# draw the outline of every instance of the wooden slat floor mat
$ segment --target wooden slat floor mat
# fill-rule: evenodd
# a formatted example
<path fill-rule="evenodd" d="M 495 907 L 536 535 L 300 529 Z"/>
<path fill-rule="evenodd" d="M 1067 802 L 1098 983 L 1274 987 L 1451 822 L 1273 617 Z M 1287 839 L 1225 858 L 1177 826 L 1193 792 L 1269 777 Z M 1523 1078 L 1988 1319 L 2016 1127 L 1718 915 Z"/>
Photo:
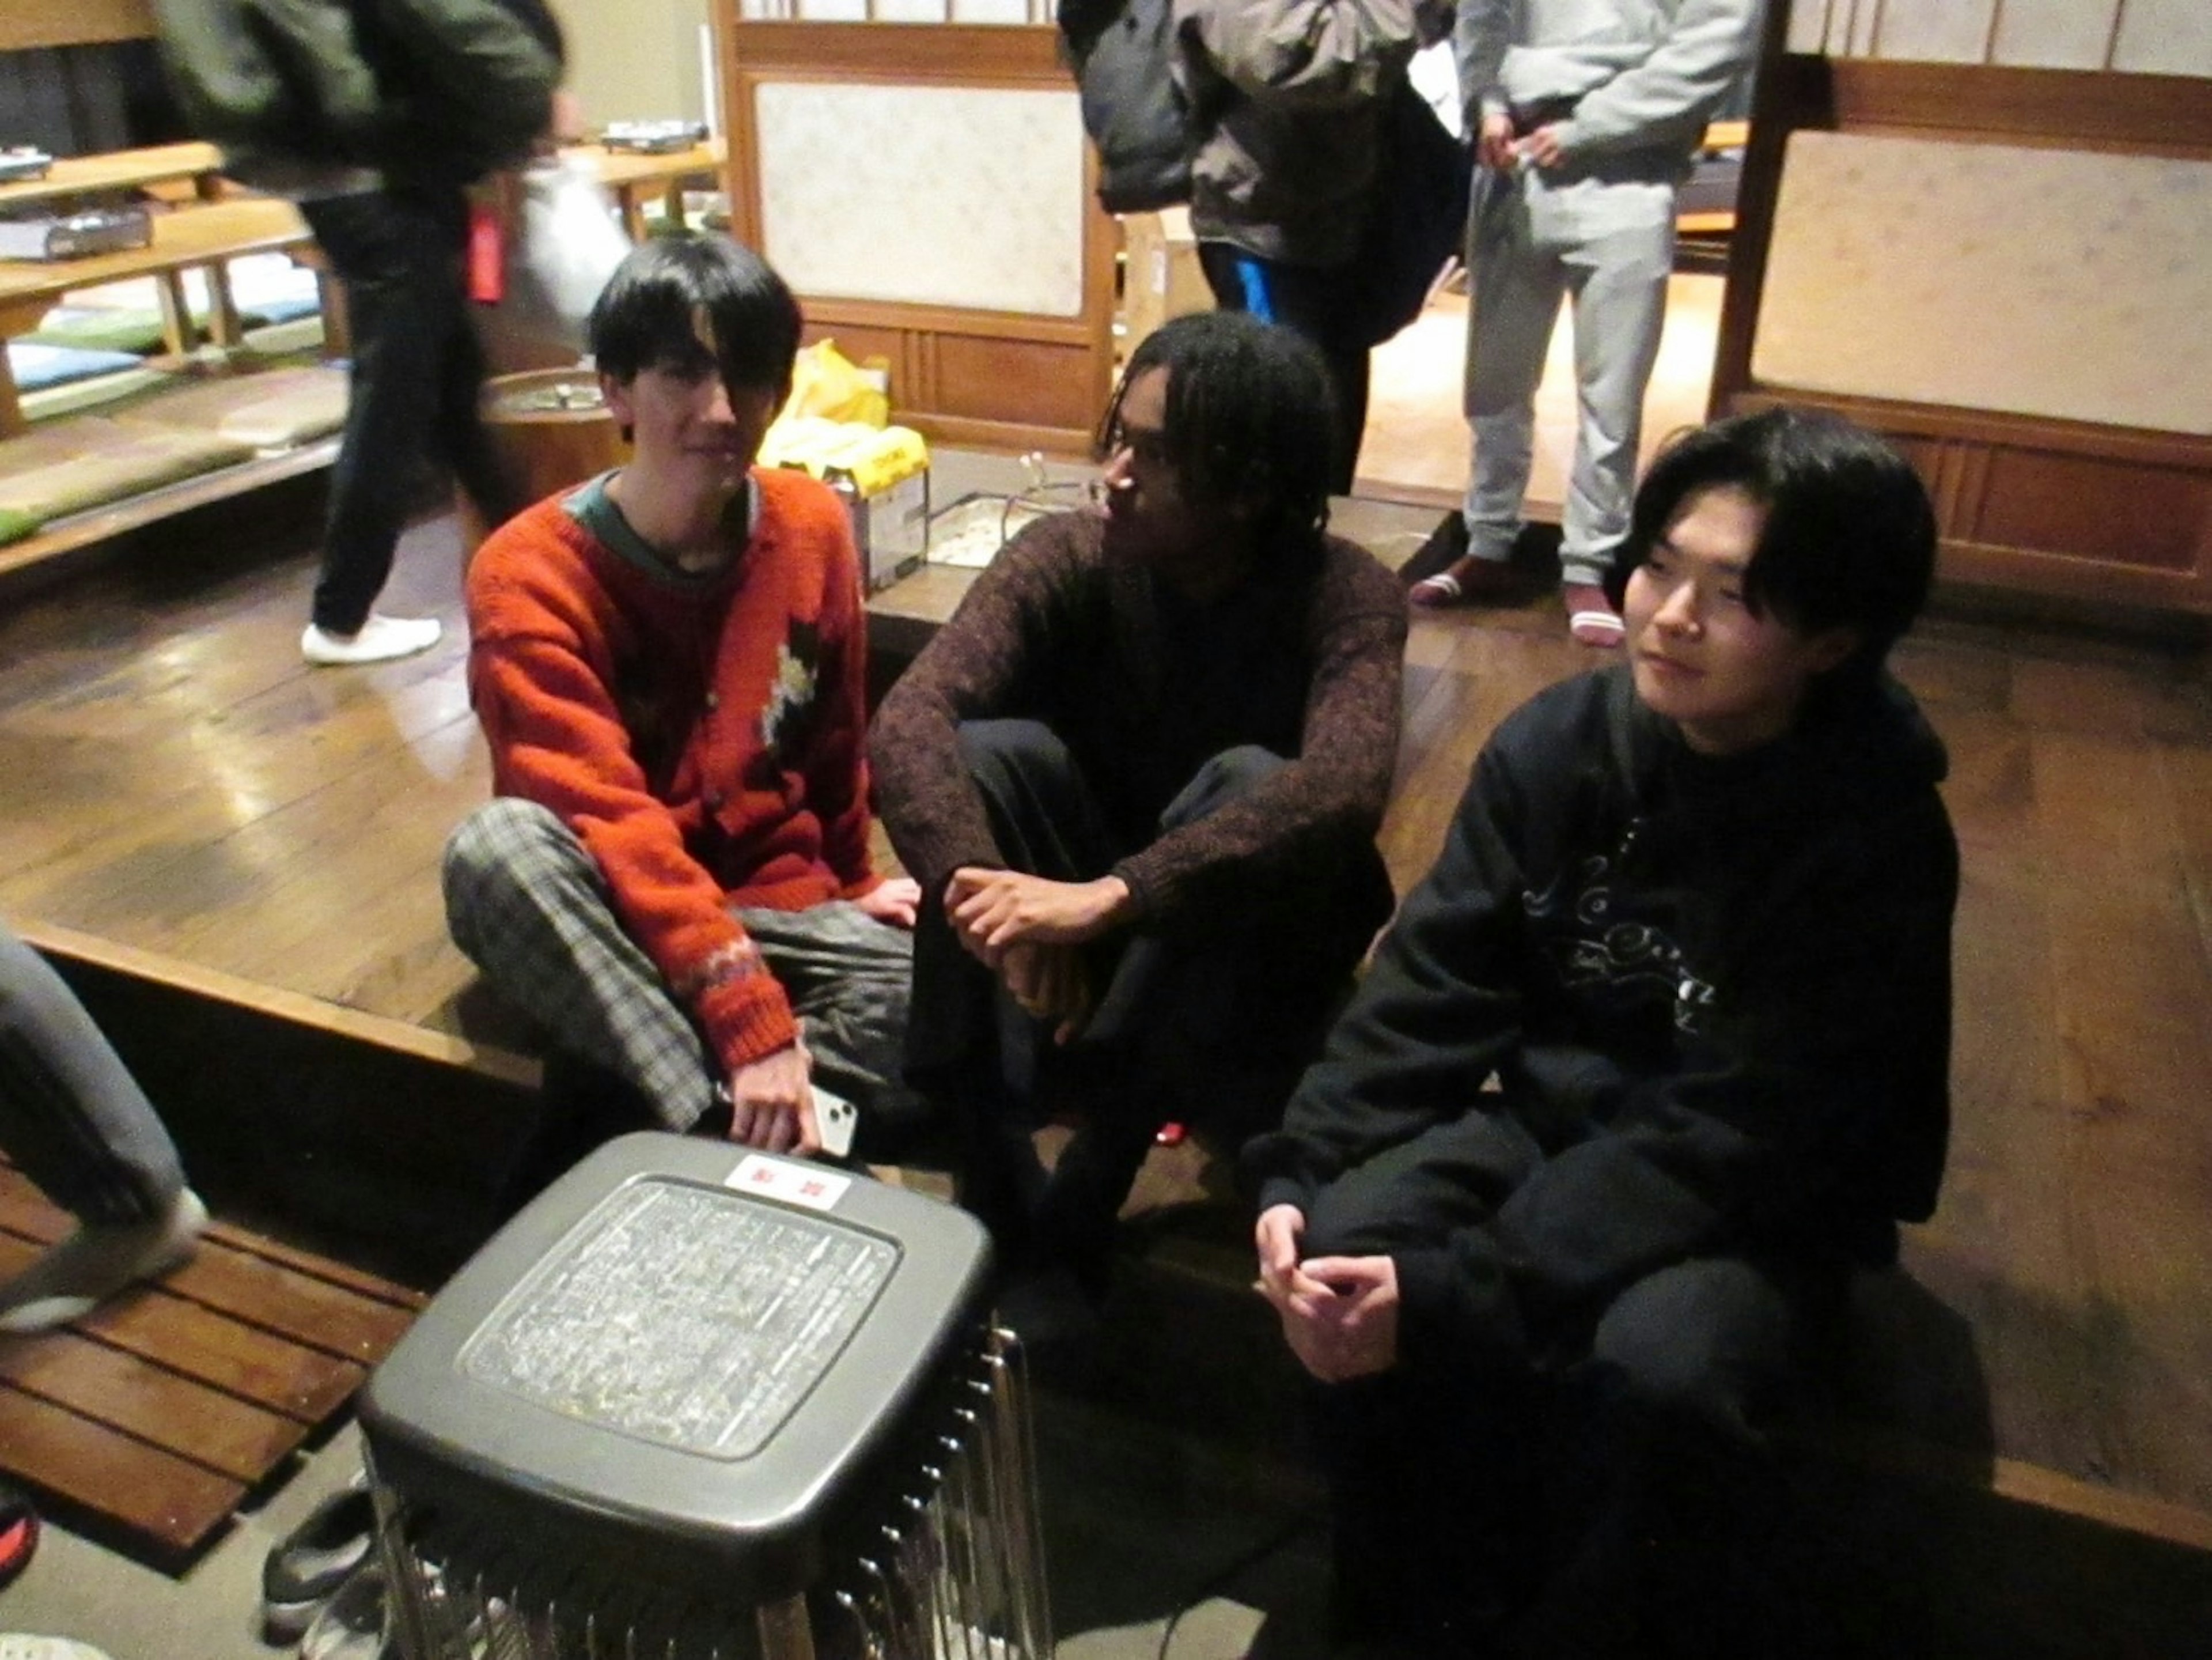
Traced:
<path fill-rule="evenodd" d="M 164 1567 L 186 1560 L 211 1541 L 243 1499 L 346 1403 L 427 1300 L 416 1292 L 217 1221 L 210 1227 L 192 1260 L 162 1279 L 119 1297 L 70 1329 L 30 1337 L 0 1336 L 0 1470 L 48 1499 L 93 1514 Z M 16 1170 L 0 1162 L 0 1277 L 16 1272 L 74 1225 Z"/>

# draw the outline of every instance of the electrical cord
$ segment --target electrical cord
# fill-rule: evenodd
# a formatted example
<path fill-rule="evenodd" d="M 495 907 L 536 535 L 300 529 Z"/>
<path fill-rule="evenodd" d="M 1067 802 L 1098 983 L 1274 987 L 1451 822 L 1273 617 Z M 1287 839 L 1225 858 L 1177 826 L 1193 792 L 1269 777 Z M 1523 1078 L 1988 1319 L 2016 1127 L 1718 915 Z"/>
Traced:
<path fill-rule="evenodd" d="M 1167 1660 L 1178 1625 L 1186 1614 L 1211 1599 L 1247 1572 L 1283 1549 L 1304 1534 L 1320 1527 L 1318 1517 L 1295 1515 L 1286 1524 L 1263 1536 L 1258 1543 L 1236 1557 L 1201 1584 L 1188 1601 L 1171 1614 L 1164 1628 L 1156 1653 L 1156 1660 Z"/>

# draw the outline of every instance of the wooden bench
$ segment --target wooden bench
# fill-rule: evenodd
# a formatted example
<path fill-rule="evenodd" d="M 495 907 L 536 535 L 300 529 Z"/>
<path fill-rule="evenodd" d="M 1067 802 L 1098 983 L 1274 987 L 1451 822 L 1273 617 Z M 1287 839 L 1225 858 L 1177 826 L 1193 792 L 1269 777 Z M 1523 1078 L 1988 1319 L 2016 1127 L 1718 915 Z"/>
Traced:
<path fill-rule="evenodd" d="M 199 200 L 213 202 L 225 194 L 222 153 L 211 143 L 191 142 L 57 159 L 40 177 L 0 183 L 0 212 L 16 212 L 35 204 L 63 205 L 75 201 L 140 192 L 160 192 L 161 187 L 184 183 Z"/>
<path fill-rule="evenodd" d="M 223 267 L 229 259 L 258 253 L 301 250 L 312 243 L 312 234 L 294 204 L 276 198 L 243 198 L 161 213 L 154 219 L 152 240 L 146 247 L 61 261 L 0 261 L 0 344 L 30 331 L 71 291 L 149 276 L 156 280 L 161 297 L 166 340 L 173 353 L 190 350 L 194 333 L 181 289 L 183 273 L 198 269 L 206 274 L 211 307 L 210 335 L 221 346 L 237 345 L 242 328 Z M 12 374 L 0 352 L 0 438 L 21 434 L 27 426 Z"/>

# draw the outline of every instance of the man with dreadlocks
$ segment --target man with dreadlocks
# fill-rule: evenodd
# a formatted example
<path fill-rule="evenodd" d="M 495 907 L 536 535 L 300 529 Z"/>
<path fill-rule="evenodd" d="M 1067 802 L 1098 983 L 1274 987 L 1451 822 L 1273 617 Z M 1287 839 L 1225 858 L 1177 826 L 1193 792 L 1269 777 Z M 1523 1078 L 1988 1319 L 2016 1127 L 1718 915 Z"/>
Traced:
<path fill-rule="evenodd" d="M 1018 535 L 884 701 L 870 740 L 879 811 L 897 853 L 922 886 L 907 1075 L 968 1126 L 962 1198 L 992 1226 L 1016 1276 L 1094 1300 L 1103 1293 L 1116 1212 L 1160 1123 L 1189 1122 L 1234 1138 L 1270 1127 L 1391 901 L 1374 842 L 1394 769 L 1405 629 L 1396 581 L 1367 553 L 1324 532 L 1334 412 L 1326 367 L 1299 336 L 1243 314 L 1210 313 L 1175 319 L 1137 347 L 1101 428 L 1104 508 L 1050 516 Z M 1079 1125 L 1048 1179 L 1029 1134 L 1042 1117 Z"/>

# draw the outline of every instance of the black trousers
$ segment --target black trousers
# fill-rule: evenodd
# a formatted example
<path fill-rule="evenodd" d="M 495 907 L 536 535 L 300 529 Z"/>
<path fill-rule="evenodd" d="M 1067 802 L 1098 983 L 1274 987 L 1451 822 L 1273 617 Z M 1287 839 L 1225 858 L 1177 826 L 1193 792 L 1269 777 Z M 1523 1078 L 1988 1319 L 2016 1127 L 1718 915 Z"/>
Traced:
<path fill-rule="evenodd" d="M 1346 848 L 1340 879 L 1292 915 L 1210 913 L 1177 933 L 1140 932 L 1102 944 L 1091 966 L 1097 1006 L 1080 1038 L 1056 1046 L 1046 1025 L 1022 1013 L 989 970 L 960 948 L 936 896 L 927 896 L 917 932 L 908 1073 L 963 1125 L 962 1196 L 988 1224 L 1016 1268 L 1030 1260 L 1066 1263 L 1087 1280 L 1104 1274 L 1116 1215 L 1158 1127 L 1170 1120 L 1197 1123 L 1234 1142 L 1274 1124 L 1297 1076 L 1312 1058 L 1365 948 L 1389 914 L 1391 890 L 1378 854 L 1366 841 Z M 1012 866 L 1059 881 L 1103 876 L 1124 854 L 1074 759 L 1050 728 L 1032 721 L 964 722 L 963 758 L 985 797 L 999 848 Z M 1159 815 L 1159 834 L 1199 820 L 1280 769 L 1283 759 L 1258 746 L 1242 746 L 1211 758 Z M 1046 1184 L 1029 1137 L 1037 1122 L 1072 1116 L 1080 1126 Z"/>
<path fill-rule="evenodd" d="M 1249 261 L 1262 270 L 1271 319 L 1300 334 L 1316 348 L 1327 365 L 1339 405 L 1339 441 L 1328 484 L 1333 494 L 1347 495 L 1352 491 L 1365 423 L 1370 388 L 1370 348 L 1364 338 L 1356 337 L 1349 319 L 1359 310 L 1359 287 L 1353 265 L 1320 269 L 1259 259 L 1227 243 L 1206 242 L 1199 246 L 1201 267 L 1220 308 L 1233 311 L 1255 310 L 1239 262 Z"/>
<path fill-rule="evenodd" d="M 458 186 L 426 186 L 418 191 L 394 188 L 301 202 L 302 213 L 345 288 L 353 338 L 349 410 L 331 483 L 322 566 L 313 598 L 313 621 L 330 632 L 351 635 L 362 627 L 389 575 L 396 547 L 425 462 L 449 469 L 489 525 L 498 525 L 525 504 L 494 449 L 477 412 L 484 362 L 467 306 L 463 263 L 468 231 L 468 204 Z"/>
<path fill-rule="evenodd" d="M 1507 1111 L 1474 1111 L 1352 1170 L 1315 1198 L 1302 1248 L 1309 1256 L 1380 1255 L 1451 1243 L 1472 1284 L 1466 1330 L 1421 1333 L 1420 1363 L 1343 1386 L 1317 1388 L 1316 1438 L 1333 1490 L 1340 1618 L 1416 1652 L 1589 1657 L 1826 1653 L 1819 1612 L 1807 1604 L 1796 1524 L 1766 1440 L 1767 1427 L 1802 1395 L 1831 1342 L 1847 1272 L 1839 1266 L 1745 1256 L 1690 1259 L 1656 1270 L 1596 1310 L 1529 1317 L 1512 1295 L 1512 1274 L 1489 1230 L 1497 1209 L 1545 1155 Z"/>

